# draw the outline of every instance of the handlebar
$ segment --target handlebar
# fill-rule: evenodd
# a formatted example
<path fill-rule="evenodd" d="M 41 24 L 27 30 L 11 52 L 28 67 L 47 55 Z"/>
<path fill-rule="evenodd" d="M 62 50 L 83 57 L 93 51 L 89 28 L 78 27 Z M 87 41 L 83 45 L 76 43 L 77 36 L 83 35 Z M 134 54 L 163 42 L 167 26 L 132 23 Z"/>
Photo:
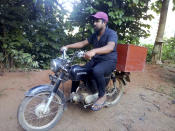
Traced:
<path fill-rule="evenodd" d="M 78 50 L 80 51 L 76 51 L 73 55 L 73 60 L 74 58 L 75 57 L 81 58 L 84 57 L 86 51 L 84 51 Z M 67 48 L 64 48 L 60 51 L 62 51 L 62 58 L 64 59 L 68 58 L 66 57 L 67 55 Z"/>
<path fill-rule="evenodd" d="M 62 48 L 61 52 L 62 50 L 62 58 L 65 59 L 67 54 L 66 55 L 67 48 Z"/>

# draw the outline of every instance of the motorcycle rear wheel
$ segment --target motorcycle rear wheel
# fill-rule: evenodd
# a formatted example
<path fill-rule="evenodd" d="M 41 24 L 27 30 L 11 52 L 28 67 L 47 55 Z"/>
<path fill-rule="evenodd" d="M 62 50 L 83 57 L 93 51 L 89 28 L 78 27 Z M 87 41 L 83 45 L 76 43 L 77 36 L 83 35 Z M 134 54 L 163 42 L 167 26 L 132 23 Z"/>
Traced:
<path fill-rule="evenodd" d="M 53 99 L 50 104 L 49 108 L 47 109 L 45 113 L 44 112 L 45 107 L 51 92 L 41 92 L 34 96 L 30 97 L 25 97 L 19 107 L 17 116 L 19 124 L 26 130 L 29 131 L 43 131 L 48 130 L 54 127 L 58 122 L 60 120 L 63 113 L 64 107 L 63 101 L 61 97 L 59 95 L 55 94 Z"/>
<path fill-rule="evenodd" d="M 117 78 L 116 79 L 115 83 L 113 80 L 110 80 L 110 81 L 106 89 L 106 93 L 107 99 L 105 103 L 105 107 L 109 107 L 118 103 L 120 99 L 123 94 L 124 89 L 123 88 L 123 84 L 121 80 Z"/>

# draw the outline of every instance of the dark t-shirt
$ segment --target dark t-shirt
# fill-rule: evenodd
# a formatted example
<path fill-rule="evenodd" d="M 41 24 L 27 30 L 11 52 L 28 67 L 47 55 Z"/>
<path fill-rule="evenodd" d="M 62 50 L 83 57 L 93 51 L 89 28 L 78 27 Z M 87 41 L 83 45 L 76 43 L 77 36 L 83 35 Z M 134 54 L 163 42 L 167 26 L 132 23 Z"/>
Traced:
<path fill-rule="evenodd" d="M 108 42 L 115 42 L 115 46 L 113 50 L 113 51 L 108 54 L 98 55 L 96 55 L 92 58 L 100 60 L 111 60 L 115 62 L 117 61 L 117 53 L 116 49 L 117 45 L 118 37 L 117 33 L 113 30 L 108 28 L 107 27 L 104 33 L 101 37 L 99 41 L 98 41 L 97 37 L 97 33 L 92 34 L 88 39 L 88 42 L 93 45 L 94 48 L 99 48 L 107 45 Z"/>

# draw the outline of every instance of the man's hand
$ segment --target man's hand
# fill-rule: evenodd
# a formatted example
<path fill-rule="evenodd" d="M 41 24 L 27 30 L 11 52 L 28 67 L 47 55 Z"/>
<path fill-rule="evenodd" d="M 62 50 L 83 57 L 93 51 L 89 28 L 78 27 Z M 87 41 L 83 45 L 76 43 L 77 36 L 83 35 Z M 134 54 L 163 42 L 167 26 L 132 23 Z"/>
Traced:
<path fill-rule="evenodd" d="M 62 46 L 64 47 L 60 47 L 62 48 L 59 50 L 63 52 L 64 50 L 67 51 L 68 49 L 68 47 L 66 46 Z"/>
<path fill-rule="evenodd" d="M 86 52 L 84 57 L 87 59 L 91 60 L 92 57 L 96 55 L 95 51 L 93 50 L 88 51 Z"/>

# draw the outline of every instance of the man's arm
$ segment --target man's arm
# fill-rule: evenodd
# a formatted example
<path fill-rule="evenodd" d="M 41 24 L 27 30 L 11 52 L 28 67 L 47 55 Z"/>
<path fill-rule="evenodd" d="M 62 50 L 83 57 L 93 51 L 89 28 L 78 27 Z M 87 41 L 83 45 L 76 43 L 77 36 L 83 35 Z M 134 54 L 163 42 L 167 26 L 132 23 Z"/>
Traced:
<path fill-rule="evenodd" d="M 83 41 L 71 44 L 64 46 L 65 47 L 68 49 L 69 48 L 82 48 L 88 45 L 89 44 L 88 40 L 85 40 Z"/>
<path fill-rule="evenodd" d="M 111 42 L 113 41 L 109 42 L 108 41 L 107 45 L 100 48 L 96 48 L 91 50 L 87 52 L 86 51 L 85 58 L 90 59 L 97 54 L 101 55 L 102 54 L 107 54 L 113 51 L 113 50 L 115 46 L 115 42 Z"/>
<path fill-rule="evenodd" d="M 103 54 L 107 54 L 113 51 L 113 50 L 115 46 L 115 42 L 108 42 L 107 45 L 100 48 L 96 48 L 92 50 L 93 52 L 94 50 L 95 54 L 99 54 L 99 55 Z"/>

